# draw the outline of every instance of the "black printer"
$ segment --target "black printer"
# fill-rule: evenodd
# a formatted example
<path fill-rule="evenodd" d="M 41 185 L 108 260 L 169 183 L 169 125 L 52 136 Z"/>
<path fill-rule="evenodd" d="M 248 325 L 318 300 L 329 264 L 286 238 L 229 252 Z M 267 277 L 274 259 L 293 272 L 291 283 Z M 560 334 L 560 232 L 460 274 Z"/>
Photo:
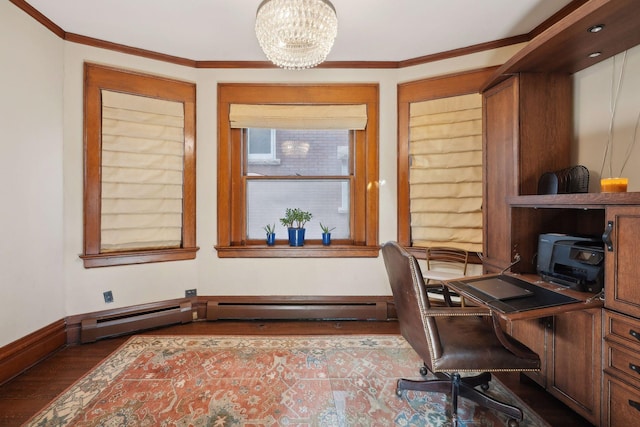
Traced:
<path fill-rule="evenodd" d="M 590 292 L 599 292 L 603 289 L 604 277 L 604 247 L 602 241 L 593 237 L 581 237 L 562 234 L 549 233 L 539 235 L 537 262 L 537 273 L 546 281 L 562 285 L 576 290 Z"/>

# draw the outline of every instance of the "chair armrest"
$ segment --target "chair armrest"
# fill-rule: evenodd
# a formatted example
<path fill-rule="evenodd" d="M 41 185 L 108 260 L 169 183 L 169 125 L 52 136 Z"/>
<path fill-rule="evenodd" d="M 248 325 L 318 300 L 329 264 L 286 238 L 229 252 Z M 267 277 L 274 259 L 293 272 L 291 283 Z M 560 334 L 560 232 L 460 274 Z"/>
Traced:
<path fill-rule="evenodd" d="M 504 332 L 500 324 L 499 316 L 487 308 L 481 307 L 434 307 L 428 309 L 423 312 L 424 316 L 442 317 L 465 316 L 483 316 L 492 318 L 492 325 L 495 335 L 503 346 L 517 357 L 529 359 L 535 359 L 539 356 L 522 348 L 523 344 Z"/>

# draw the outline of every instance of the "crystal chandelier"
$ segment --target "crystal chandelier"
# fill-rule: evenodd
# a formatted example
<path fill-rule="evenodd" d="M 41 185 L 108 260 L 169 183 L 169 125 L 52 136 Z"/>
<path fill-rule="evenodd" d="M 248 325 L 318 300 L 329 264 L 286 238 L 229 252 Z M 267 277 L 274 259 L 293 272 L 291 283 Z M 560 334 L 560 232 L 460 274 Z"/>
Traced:
<path fill-rule="evenodd" d="M 337 33 L 337 15 L 334 7 L 329 0 L 264 0 L 259 6 L 257 11 L 255 29 L 260 46 L 270 61 L 280 67 L 288 69 L 302 69 L 314 67 L 324 61 L 332 46 Z"/>

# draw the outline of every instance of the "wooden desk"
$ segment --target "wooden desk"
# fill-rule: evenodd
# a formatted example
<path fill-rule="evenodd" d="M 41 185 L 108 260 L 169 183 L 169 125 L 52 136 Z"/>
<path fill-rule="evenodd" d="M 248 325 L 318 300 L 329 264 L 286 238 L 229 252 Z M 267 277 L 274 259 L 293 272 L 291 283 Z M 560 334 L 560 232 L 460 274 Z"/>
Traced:
<path fill-rule="evenodd" d="M 459 294 L 470 303 L 487 307 L 499 316 L 504 330 L 537 353 L 541 360 L 541 372 L 526 374 L 553 395 L 596 426 L 600 424 L 600 404 L 602 373 L 601 357 L 602 351 L 602 313 L 603 301 L 592 294 L 572 290 L 565 287 L 542 281 L 538 275 L 511 275 L 538 287 L 574 298 L 579 301 L 571 303 L 510 313 L 504 313 L 492 308 L 490 303 L 486 303 L 457 286 L 455 280 L 444 283 L 452 290 Z M 488 277 L 497 275 L 487 275 L 475 277 Z"/>
<path fill-rule="evenodd" d="M 515 275 L 510 275 L 516 277 L 540 288 L 548 290 L 577 299 L 579 301 L 550 307 L 536 308 L 523 311 L 508 313 L 503 312 L 490 302 L 486 302 L 480 299 L 459 286 L 455 281 L 444 281 L 445 285 L 451 290 L 461 296 L 464 300 L 478 305 L 487 307 L 504 319 L 510 321 L 548 317 L 573 311 L 590 309 L 603 307 L 603 301 L 595 294 L 576 291 L 566 287 L 542 281 L 539 276 L 531 274 L 529 275 Z M 465 277 L 464 280 L 486 277 L 494 277 L 498 274 L 491 274 L 481 276 Z"/>

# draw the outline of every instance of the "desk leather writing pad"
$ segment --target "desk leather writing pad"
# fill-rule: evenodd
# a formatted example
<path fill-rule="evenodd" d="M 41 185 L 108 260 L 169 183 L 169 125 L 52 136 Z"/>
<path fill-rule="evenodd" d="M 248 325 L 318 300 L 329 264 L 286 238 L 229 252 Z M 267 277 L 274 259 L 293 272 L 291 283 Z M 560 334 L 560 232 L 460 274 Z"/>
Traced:
<path fill-rule="evenodd" d="M 503 313 L 511 313 L 579 302 L 577 299 L 549 290 L 540 287 L 515 277 L 506 275 L 501 275 L 497 276 L 493 276 L 512 284 L 531 291 L 535 294 L 533 295 L 505 300 L 497 300 L 477 290 L 471 286 L 473 282 L 482 281 L 488 279 L 483 277 L 466 280 L 461 280 L 453 281 L 456 287 L 482 301 L 492 308 Z"/>

